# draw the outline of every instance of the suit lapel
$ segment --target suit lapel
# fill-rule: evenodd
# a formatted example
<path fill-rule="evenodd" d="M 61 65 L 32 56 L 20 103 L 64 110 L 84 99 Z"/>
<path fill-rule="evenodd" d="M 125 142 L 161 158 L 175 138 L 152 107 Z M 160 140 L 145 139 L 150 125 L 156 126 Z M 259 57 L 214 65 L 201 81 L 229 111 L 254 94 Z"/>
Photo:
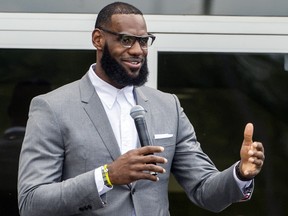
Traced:
<path fill-rule="evenodd" d="M 134 95 L 136 102 L 136 104 L 141 106 L 147 111 L 145 115 L 145 118 L 147 126 L 148 132 L 150 136 L 153 145 L 153 137 L 152 130 L 153 132 L 152 121 L 152 112 L 148 98 L 146 96 L 142 90 L 144 88 L 140 87 L 136 87 L 134 90 Z M 139 185 L 138 181 L 137 181 L 135 182 L 133 182 L 130 186 L 132 191 L 136 186 L 137 184 L 138 183 Z M 140 147 L 139 145 L 138 147 Z"/>
<path fill-rule="evenodd" d="M 89 117 L 95 127 L 95 129 L 98 133 L 111 156 L 113 160 L 116 160 L 121 154 L 120 150 L 107 116 L 104 108 L 101 101 L 94 88 L 89 78 L 88 74 L 84 75 L 80 82 L 80 92 L 82 104 L 85 111 Z M 151 127 L 152 115 L 150 106 L 148 102 L 148 99 L 140 88 L 135 88 L 134 93 L 135 99 L 137 104 L 141 105 L 147 112 L 145 116 L 146 121 L 149 133 L 152 139 L 153 138 L 151 133 L 152 129 Z"/>
<path fill-rule="evenodd" d="M 147 126 L 148 131 L 150 135 L 152 143 L 153 143 L 153 134 L 151 132 L 153 131 L 152 122 L 152 113 L 151 106 L 148 99 L 142 90 L 144 88 L 138 87 L 134 90 L 135 101 L 136 99 L 136 104 L 141 105 L 146 111 L 145 118 Z"/>
<path fill-rule="evenodd" d="M 106 113 L 101 101 L 94 88 L 89 78 L 88 73 L 81 79 L 80 84 L 80 91 L 82 103 L 83 103 L 83 107 L 96 129 L 104 144 L 108 150 L 113 160 L 115 160 L 121 155 L 119 147 L 115 137 L 113 131 Z"/>

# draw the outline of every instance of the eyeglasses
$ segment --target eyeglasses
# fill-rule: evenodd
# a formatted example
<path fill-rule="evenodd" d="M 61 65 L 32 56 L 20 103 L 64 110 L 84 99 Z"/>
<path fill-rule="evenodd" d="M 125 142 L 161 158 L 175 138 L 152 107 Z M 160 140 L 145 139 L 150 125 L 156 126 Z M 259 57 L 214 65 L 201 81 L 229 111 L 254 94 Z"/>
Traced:
<path fill-rule="evenodd" d="M 118 40 L 119 40 L 123 47 L 127 48 L 131 48 L 137 40 L 140 45 L 142 49 L 148 49 L 148 47 L 152 45 L 156 37 L 153 35 L 149 33 L 148 34 L 147 36 L 138 36 L 121 33 L 117 33 L 103 28 L 101 27 L 96 27 L 99 29 L 105 32 L 113 35 L 118 36 Z"/>

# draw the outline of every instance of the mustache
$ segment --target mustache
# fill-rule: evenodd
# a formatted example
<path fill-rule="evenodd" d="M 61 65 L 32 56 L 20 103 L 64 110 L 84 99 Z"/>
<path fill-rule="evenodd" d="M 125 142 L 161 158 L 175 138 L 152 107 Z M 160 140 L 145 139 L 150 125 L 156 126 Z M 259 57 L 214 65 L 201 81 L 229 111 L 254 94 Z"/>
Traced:
<path fill-rule="evenodd" d="M 122 58 L 123 61 L 135 62 L 142 63 L 145 61 L 145 58 L 139 57 L 125 57 L 127 58 Z"/>

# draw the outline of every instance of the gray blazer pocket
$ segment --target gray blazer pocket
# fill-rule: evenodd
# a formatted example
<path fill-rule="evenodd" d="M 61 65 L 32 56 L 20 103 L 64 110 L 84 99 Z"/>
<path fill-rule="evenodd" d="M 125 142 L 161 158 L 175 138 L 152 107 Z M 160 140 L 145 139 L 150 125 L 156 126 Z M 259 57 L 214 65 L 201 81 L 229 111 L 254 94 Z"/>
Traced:
<path fill-rule="evenodd" d="M 168 146 L 175 145 L 175 138 L 173 134 L 155 134 L 153 138 L 154 145 L 161 146 L 165 146 L 163 147 Z"/>

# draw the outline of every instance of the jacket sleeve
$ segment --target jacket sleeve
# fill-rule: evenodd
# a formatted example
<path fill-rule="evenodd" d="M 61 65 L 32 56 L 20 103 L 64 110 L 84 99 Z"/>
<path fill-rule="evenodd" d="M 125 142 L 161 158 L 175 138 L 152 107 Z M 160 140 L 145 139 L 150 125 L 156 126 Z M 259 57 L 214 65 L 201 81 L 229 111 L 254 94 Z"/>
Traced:
<path fill-rule="evenodd" d="M 225 170 L 220 172 L 215 166 L 208 156 L 202 151 L 200 144 L 197 140 L 194 129 L 180 105 L 178 98 L 175 96 L 176 105 L 178 112 L 178 128 L 175 153 L 171 170 L 178 182 L 183 188 L 191 201 L 201 207 L 214 212 L 220 212 L 231 204 L 245 199 L 245 195 L 240 189 L 233 175 L 234 165 Z"/>
<path fill-rule="evenodd" d="M 104 207 L 102 200 L 97 191 L 94 175 L 94 170 L 87 172 L 65 180 L 62 179 L 64 170 L 63 165 L 65 158 L 65 145 L 59 124 L 56 115 L 47 101 L 43 97 L 38 97 L 32 100 L 29 113 L 29 118 L 20 156 L 18 182 L 18 196 L 20 212 L 22 216 L 57 215 L 74 215 L 82 212 Z"/>

